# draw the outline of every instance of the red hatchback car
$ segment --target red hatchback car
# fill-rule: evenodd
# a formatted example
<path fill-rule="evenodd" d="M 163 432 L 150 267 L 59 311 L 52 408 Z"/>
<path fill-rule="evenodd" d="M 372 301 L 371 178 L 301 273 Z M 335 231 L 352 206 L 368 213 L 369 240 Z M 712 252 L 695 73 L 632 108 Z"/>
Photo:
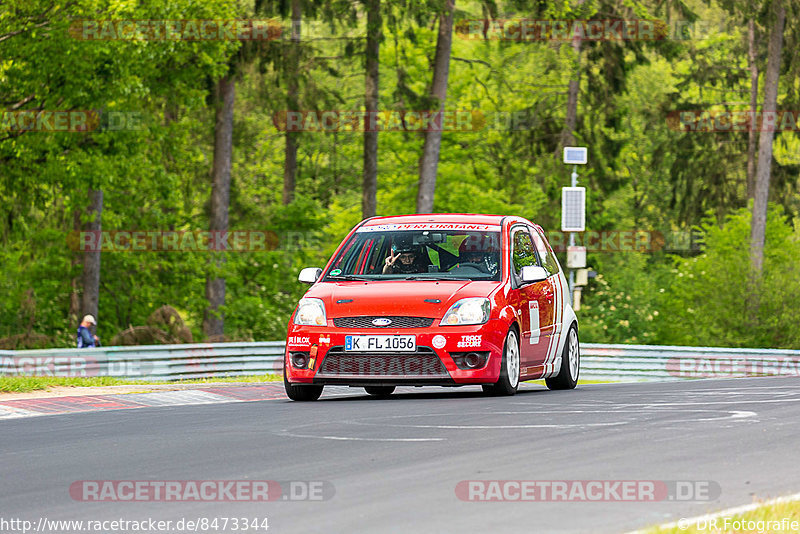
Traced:
<path fill-rule="evenodd" d="M 514 395 L 520 381 L 544 378 L 549 389 L 572 389 L 577 383 L 580 362 L 577 318 L 571 306 L 566 278 L 540 227 L 521 217 L 465 214 L 426 214 L 370 218 L 357 225 L 340 245 L 325 269 L 309 268 L 301 270 L 299 281 L 314 284 L 300 301 L 289 325 L 284 367 L 284 385 L 290 399 L 308 401 L 318 399 L 327 384 L 359 386 L 376 397 L 390 395 L 398 385 L 456 386 L 479 383 L 488 394 Z"/>

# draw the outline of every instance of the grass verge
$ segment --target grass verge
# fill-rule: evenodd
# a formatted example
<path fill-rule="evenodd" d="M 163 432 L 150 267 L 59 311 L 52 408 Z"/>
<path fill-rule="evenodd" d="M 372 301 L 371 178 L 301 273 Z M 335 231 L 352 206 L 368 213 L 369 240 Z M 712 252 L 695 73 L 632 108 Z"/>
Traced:
<path fill-rule="evenodd" d="M 0 377 L 0 393 L 14 392 L 19 393 L 46 389 L 57 386 L 76 387 L 110 386 L 121 385 L 152 385 L 197 384 L 222 382 L 226 383 L 245 382 L 273 382 L 282 380 L 281 375 L 268 374 L 270 375 L 256 375 L 199 379 L 166 382 L 161 381 L 134 380 L 109 377 L 63 377 L 41 376 L 8 376 Z"/>
<path fill-rule="evenodd" d="M 746 512 L 720 515 L 716 514 L 697 523 L 680 523 L 674 526 L 664 527 L 658 526 L 642 531 L 646 534 L 736 534 L 756 532 L 761 533 L 781 533 L 796 532 L 800 531 L 800 501 L 793 500 L 785 502 L 768 503 Z"/>

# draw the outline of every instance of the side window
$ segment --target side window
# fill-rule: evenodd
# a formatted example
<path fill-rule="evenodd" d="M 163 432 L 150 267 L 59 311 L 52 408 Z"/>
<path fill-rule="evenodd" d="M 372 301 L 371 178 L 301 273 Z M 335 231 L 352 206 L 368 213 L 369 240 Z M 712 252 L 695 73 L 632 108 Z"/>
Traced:
<path fill-rule="evenodd" d="M 533 242 L 529 233 L 524 227 L 520 227 L 513 230 L 512 239 L 512 263 L 514 270 L 514 275 L 518 276 L 522 268 L 526 266 L 534 266 L 539 265 L 536 255 Z"/>
<path fill-rule="evenodd" d="M 551 248 L 549 247 L 541 233 L 538 229 L 534 229 L 533 232 L 537 250 L 539 252 L 539 256 L 543 259 L 544 267 L 551 274 L 559 273 L 559 265 Z"/>

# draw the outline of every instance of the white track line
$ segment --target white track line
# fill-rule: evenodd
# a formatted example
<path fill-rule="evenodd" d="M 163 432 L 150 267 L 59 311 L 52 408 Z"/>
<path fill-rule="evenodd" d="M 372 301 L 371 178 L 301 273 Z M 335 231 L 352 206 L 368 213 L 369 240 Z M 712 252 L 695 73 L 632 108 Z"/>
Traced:
<path fill-rule="evenodd" d="M 800 500 L 800 493 L 796 493 L 790 495 L 784 496 L 769 500 L 730 508 L 716 512 L 689 518 L 684 518 L 680 520 L 669 523 L 657 525 L 634 531 L 629 532 L 628 534 L 642 534 L 655 528 L 662 529 L 669 529 L 677 527 L 683 527 L 687 528 L 696 524 L 702 521 L 706 521 L 724 516 L 730 516 L 737 515 L 752 511 L 765 506 L 769 506 L 775 504 L 798 501 Z"/>

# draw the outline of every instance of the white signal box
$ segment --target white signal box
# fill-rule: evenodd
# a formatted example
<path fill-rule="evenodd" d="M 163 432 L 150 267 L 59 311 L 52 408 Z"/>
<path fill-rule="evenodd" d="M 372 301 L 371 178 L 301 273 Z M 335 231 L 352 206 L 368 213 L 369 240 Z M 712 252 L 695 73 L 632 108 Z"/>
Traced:
<path fill-rule="evenodd" d="M 569 246 L 567 249 L 567 267 L 570 269 L 582 269 L 586 267 L 586 247 L 582 246 Z"/>
<path fill-rule="evenodd" d="M 584 286 L 588 285 L 588 269 L 584 268 L 580 268 L 576 270 L 575 283 L 576 286 Z"/>
<path fill-rule="evenodd" d="M 582 286 L 578 286 L 576 285 L 573 289 L 573 301 L 572 305 L 575 312 L 580 311 L 581 307 Z"/>
<path fill-rule="evenodd" d="M 561 230 L 565 232 L 581 232 L 585 231 L 586 208 L 586 203 L 585 199 L 586 195 L 584 187 L 564 187 L 562 190 L 562 219 Z"/>

